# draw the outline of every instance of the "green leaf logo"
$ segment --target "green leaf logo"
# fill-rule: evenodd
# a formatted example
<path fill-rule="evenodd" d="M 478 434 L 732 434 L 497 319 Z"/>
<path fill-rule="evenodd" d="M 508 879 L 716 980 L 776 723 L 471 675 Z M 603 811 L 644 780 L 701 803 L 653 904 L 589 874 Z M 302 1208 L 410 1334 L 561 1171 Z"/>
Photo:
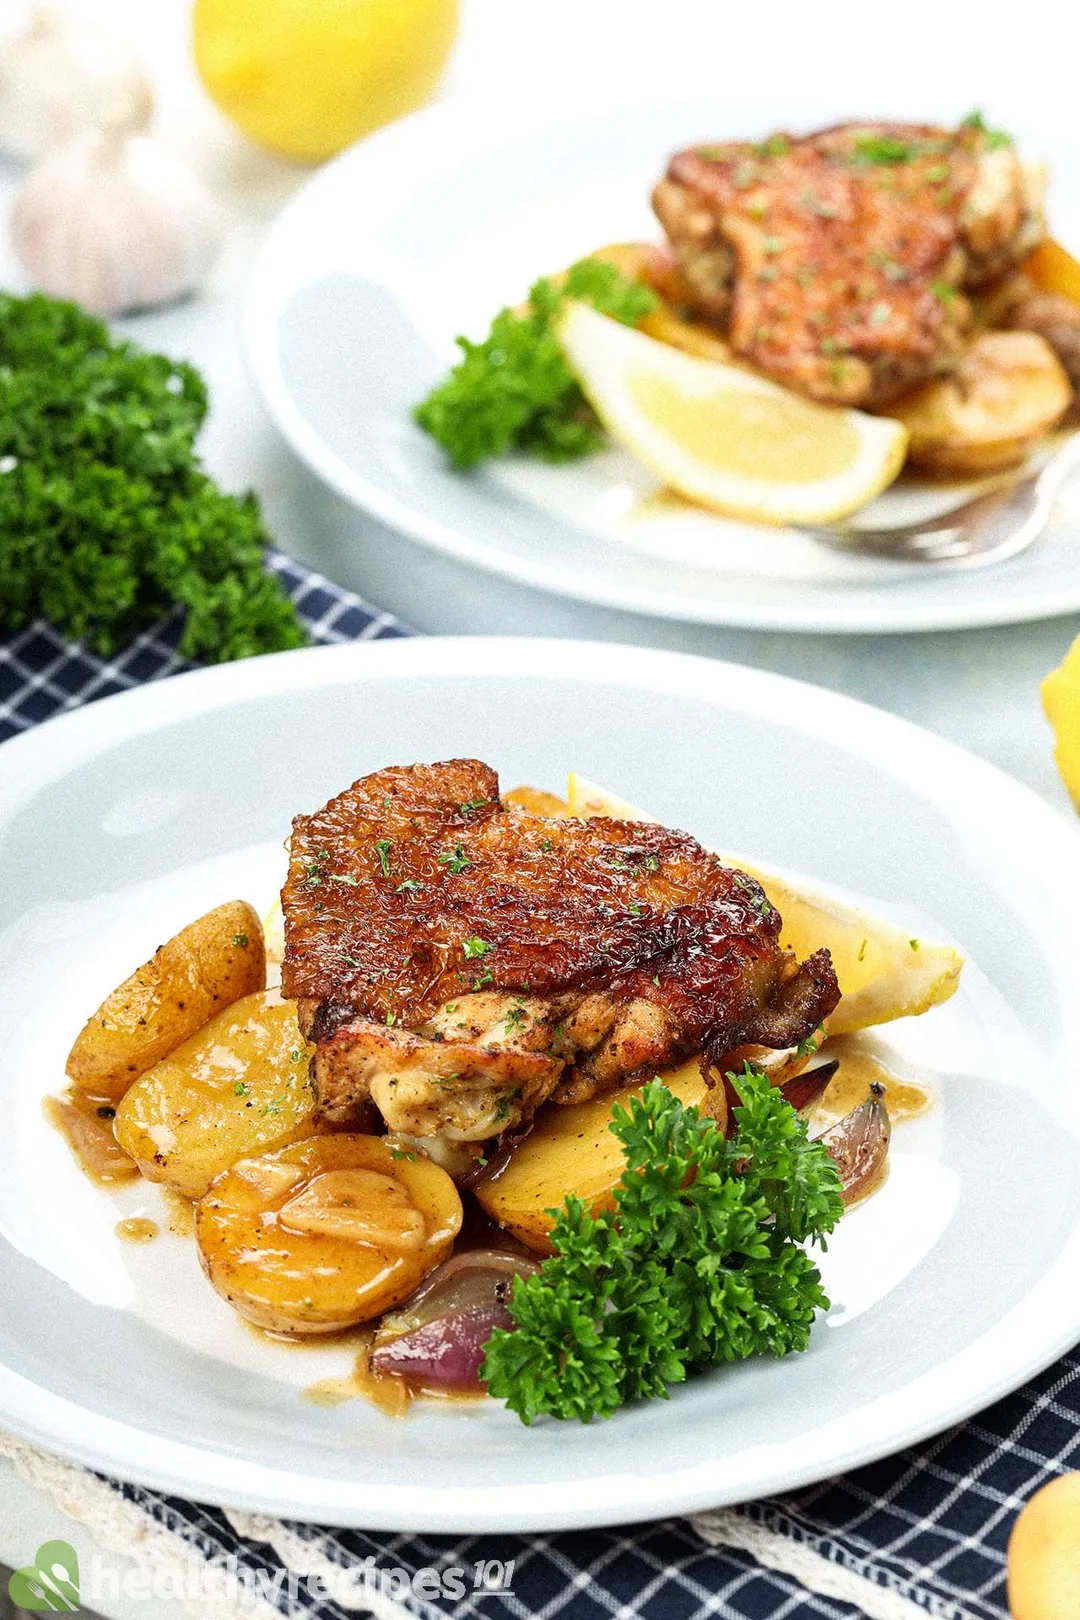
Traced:
<path fill-rule="evenodd" d="M 35 1563 L 16 1570 L 8 1580 L 8 1593 L 15 1606 L 28 1611 L 74 1612 L 79 1609 L 79 1572 L 76 1552 L 70 1544 L 61 1540 L 51 1540 L 42 1544 L 35 1554 Z"/>

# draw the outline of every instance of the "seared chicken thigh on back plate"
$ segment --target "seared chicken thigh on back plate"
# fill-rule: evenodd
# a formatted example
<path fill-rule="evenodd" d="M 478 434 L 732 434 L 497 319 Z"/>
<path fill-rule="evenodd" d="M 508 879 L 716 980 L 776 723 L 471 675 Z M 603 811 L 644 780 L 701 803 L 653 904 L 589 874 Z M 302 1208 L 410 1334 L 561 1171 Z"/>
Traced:
<path fill-rule="evenodd" d="M 852 123 L 800 137 L 778 134 L 761 143 L 738 142 L 692 147 L 676 154 L 654 192 L 653 205 L 675 252 L 691 310 L 723 328 L 735 352 L 778 381 L 820 401 L 881 407 L 949 365 L 959 354 L 972 315 L 963 293 L 984 287 L 1020 263 L 1045 235 L 1042 170 L 1023 165 L 1009 141 L 974 118 L 952 131 L 923 125 Z"/>
<path fill-rule="evenodd" d="M 295 819 L 283 903 L 286 933 L 283 991 L 300 1002 L 302 1024 L 316 1046 L 313 1073 L 321 1110 L 330 1121 L 350 1122 L 373 1104 L 388 1128 L 435 1144 L 483 1142 L 525 1129 L 541 1102 L 575 1102 L 700 1054 L 709 1069 L 742 1044 L 789 1047 L 811 1034 L 840 999 L 828 952 L 817 952 L 803 965 L 779 946 L 780 919 L 755 880 L 724 865 L 689 836 L 653 824 L 545 818 L 501 802 L 497 775 L 480 761 L 466 759 L 379 771 L 357 782 L 314 815 Z"/>

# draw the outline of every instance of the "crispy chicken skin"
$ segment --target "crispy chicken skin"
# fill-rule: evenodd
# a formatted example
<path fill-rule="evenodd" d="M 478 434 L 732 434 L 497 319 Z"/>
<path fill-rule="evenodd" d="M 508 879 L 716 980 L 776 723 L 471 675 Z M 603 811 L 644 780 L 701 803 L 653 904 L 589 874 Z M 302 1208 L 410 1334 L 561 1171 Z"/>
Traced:
<path fill-rule="evenodd" d="M 421 1138 L 475 1143 L 522 1129 L 543 1100 L 575 1101 L 701 1052 L 707 1065 L 744 1043 L 787 1048 L 811 1034 L 840 997 L 827 951 L 801 965 L 779 946 L 780 919 L 754 880 L 723 865 L 689 836 L 650 824 L 545 818 L 502 802 L 496 773 L 475 759 L 382 770 L 362 779 L 315 814 L 295 819 L 283 902 L 286 936 L 283 993 L 299 1001 L 302 1026 L 316 1045 L 313 1072 L 320 1108 L 330 1121 L 349 1122 L 372 1101 L 390 1129 Z"/>
<path fill-rule="evenodd" d="M 653 194 L 653 206 L 672 244 L 694 313 L 723 327 L 735 353 L 786 386 L 824 402 L 880 407 L 949 365 L 960 351 L 971 314 L 964 292 L 982 287 L 1015 266 L 1043 238 L 1042 173 L 1024 167 L 1009 144 L 970 123 L 953 132 L 924 125 L 862 123 L 841 125 L 799 138 L 780 133 L 763 142 L 697 146 L 675 154 Z"/>

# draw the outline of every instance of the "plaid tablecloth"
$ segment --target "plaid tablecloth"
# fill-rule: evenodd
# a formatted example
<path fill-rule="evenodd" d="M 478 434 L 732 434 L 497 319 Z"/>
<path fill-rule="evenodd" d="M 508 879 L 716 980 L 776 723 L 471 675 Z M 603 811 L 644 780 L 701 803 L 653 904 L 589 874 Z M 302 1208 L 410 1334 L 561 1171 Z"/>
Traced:
<path fill-rule="evenodd" d="M 683 1520 L 560 1535 L 453 1537 L 344 1532 L 204 1507 L 89 1475 L 0 1434 L 0 1448 L 23 1474 L 87 1522 L 104 1546 L 129 1553 L 196 1612 L 217 1616 L 244 1610 L 329 1620 L 369 1611 L 381 1617 L 540 1617 L 544 1620 L 690 1620 L 707 1615 L 754 1620 L 838 1620 L 861 1613 L 875 1620 L 914 1620 L 927 1613 L 949 1620 L 1004 1620 L 1006 1540 L 1019 1507 L 1043 1482 L 1080 1464 L 1080 1360 L 1070 1355 L 1024 1388 L 971 1421 L 917 1448 L 789 1496 Z M 165 623 L 110 662 L 69 647 L 40 624 L 0 644 L 0 739 L 84 702 L 177 672 L 177 624 Z M 282 555 L 272 557 L 318 642 L 408 635 L 405 627 Z M 211 1596 L 191 1573 L 206 1560 L 226 1578 Z M 357 1573 L 367 1560 L 368 1577 L 343 1591 L 338 1572 L 346 1565 Z M 437 1598 L 426 1594 L 433 1570 L 445 1588 Z"/>

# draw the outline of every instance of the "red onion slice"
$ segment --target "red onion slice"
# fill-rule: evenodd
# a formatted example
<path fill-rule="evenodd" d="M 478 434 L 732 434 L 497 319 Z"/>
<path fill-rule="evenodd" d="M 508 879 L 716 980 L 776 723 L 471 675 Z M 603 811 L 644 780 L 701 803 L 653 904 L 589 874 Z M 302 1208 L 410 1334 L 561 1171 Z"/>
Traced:
<path fill-rule="evenodd" d="M 788 1080 L 782 1082 L 776 1087 L 797 1112 L 810 1106 L 824 1090 L 839 1068 L 839 1061 L 832 1060 L 805 1070 Z M 735 1132 L 734 1110 L 743 1104 L 735 1083 L 725 1074 L 723 1081 L 728 1107 L 725 1135 L 730 1138 Z"/>
<path fill-rule="evenodd" d="M 378 1345 L 371 1354 L 371 1365 L 381 1373 L 390 1373 L 427 1388 L 459 1393 L 483 1394 L 485 1387 L 479 1377 L 484 1357 L 484 1348 L 494 1328 L 512 1328 L 513 1320 L 505 1305 L 496 1304 L 486 1307 L 481 1306 L 433 1318 L 412 1331 Z"/>
<path fill-rule="evenodd" d="M 485 1345 L 494 1328 L 513 1326 L 506 1304 L 514 1278 L 538 1271 L 540 1263 L 531 1257 L 494 1250 L 465 1250 L 438 1267 L 402 1307 L 382 1320 L 371 1356 L 371 1365 L 379 1372 L 394 1374 L 424 1387 L 456 1393 L 484 1393 L 479 1374 Z"/>

